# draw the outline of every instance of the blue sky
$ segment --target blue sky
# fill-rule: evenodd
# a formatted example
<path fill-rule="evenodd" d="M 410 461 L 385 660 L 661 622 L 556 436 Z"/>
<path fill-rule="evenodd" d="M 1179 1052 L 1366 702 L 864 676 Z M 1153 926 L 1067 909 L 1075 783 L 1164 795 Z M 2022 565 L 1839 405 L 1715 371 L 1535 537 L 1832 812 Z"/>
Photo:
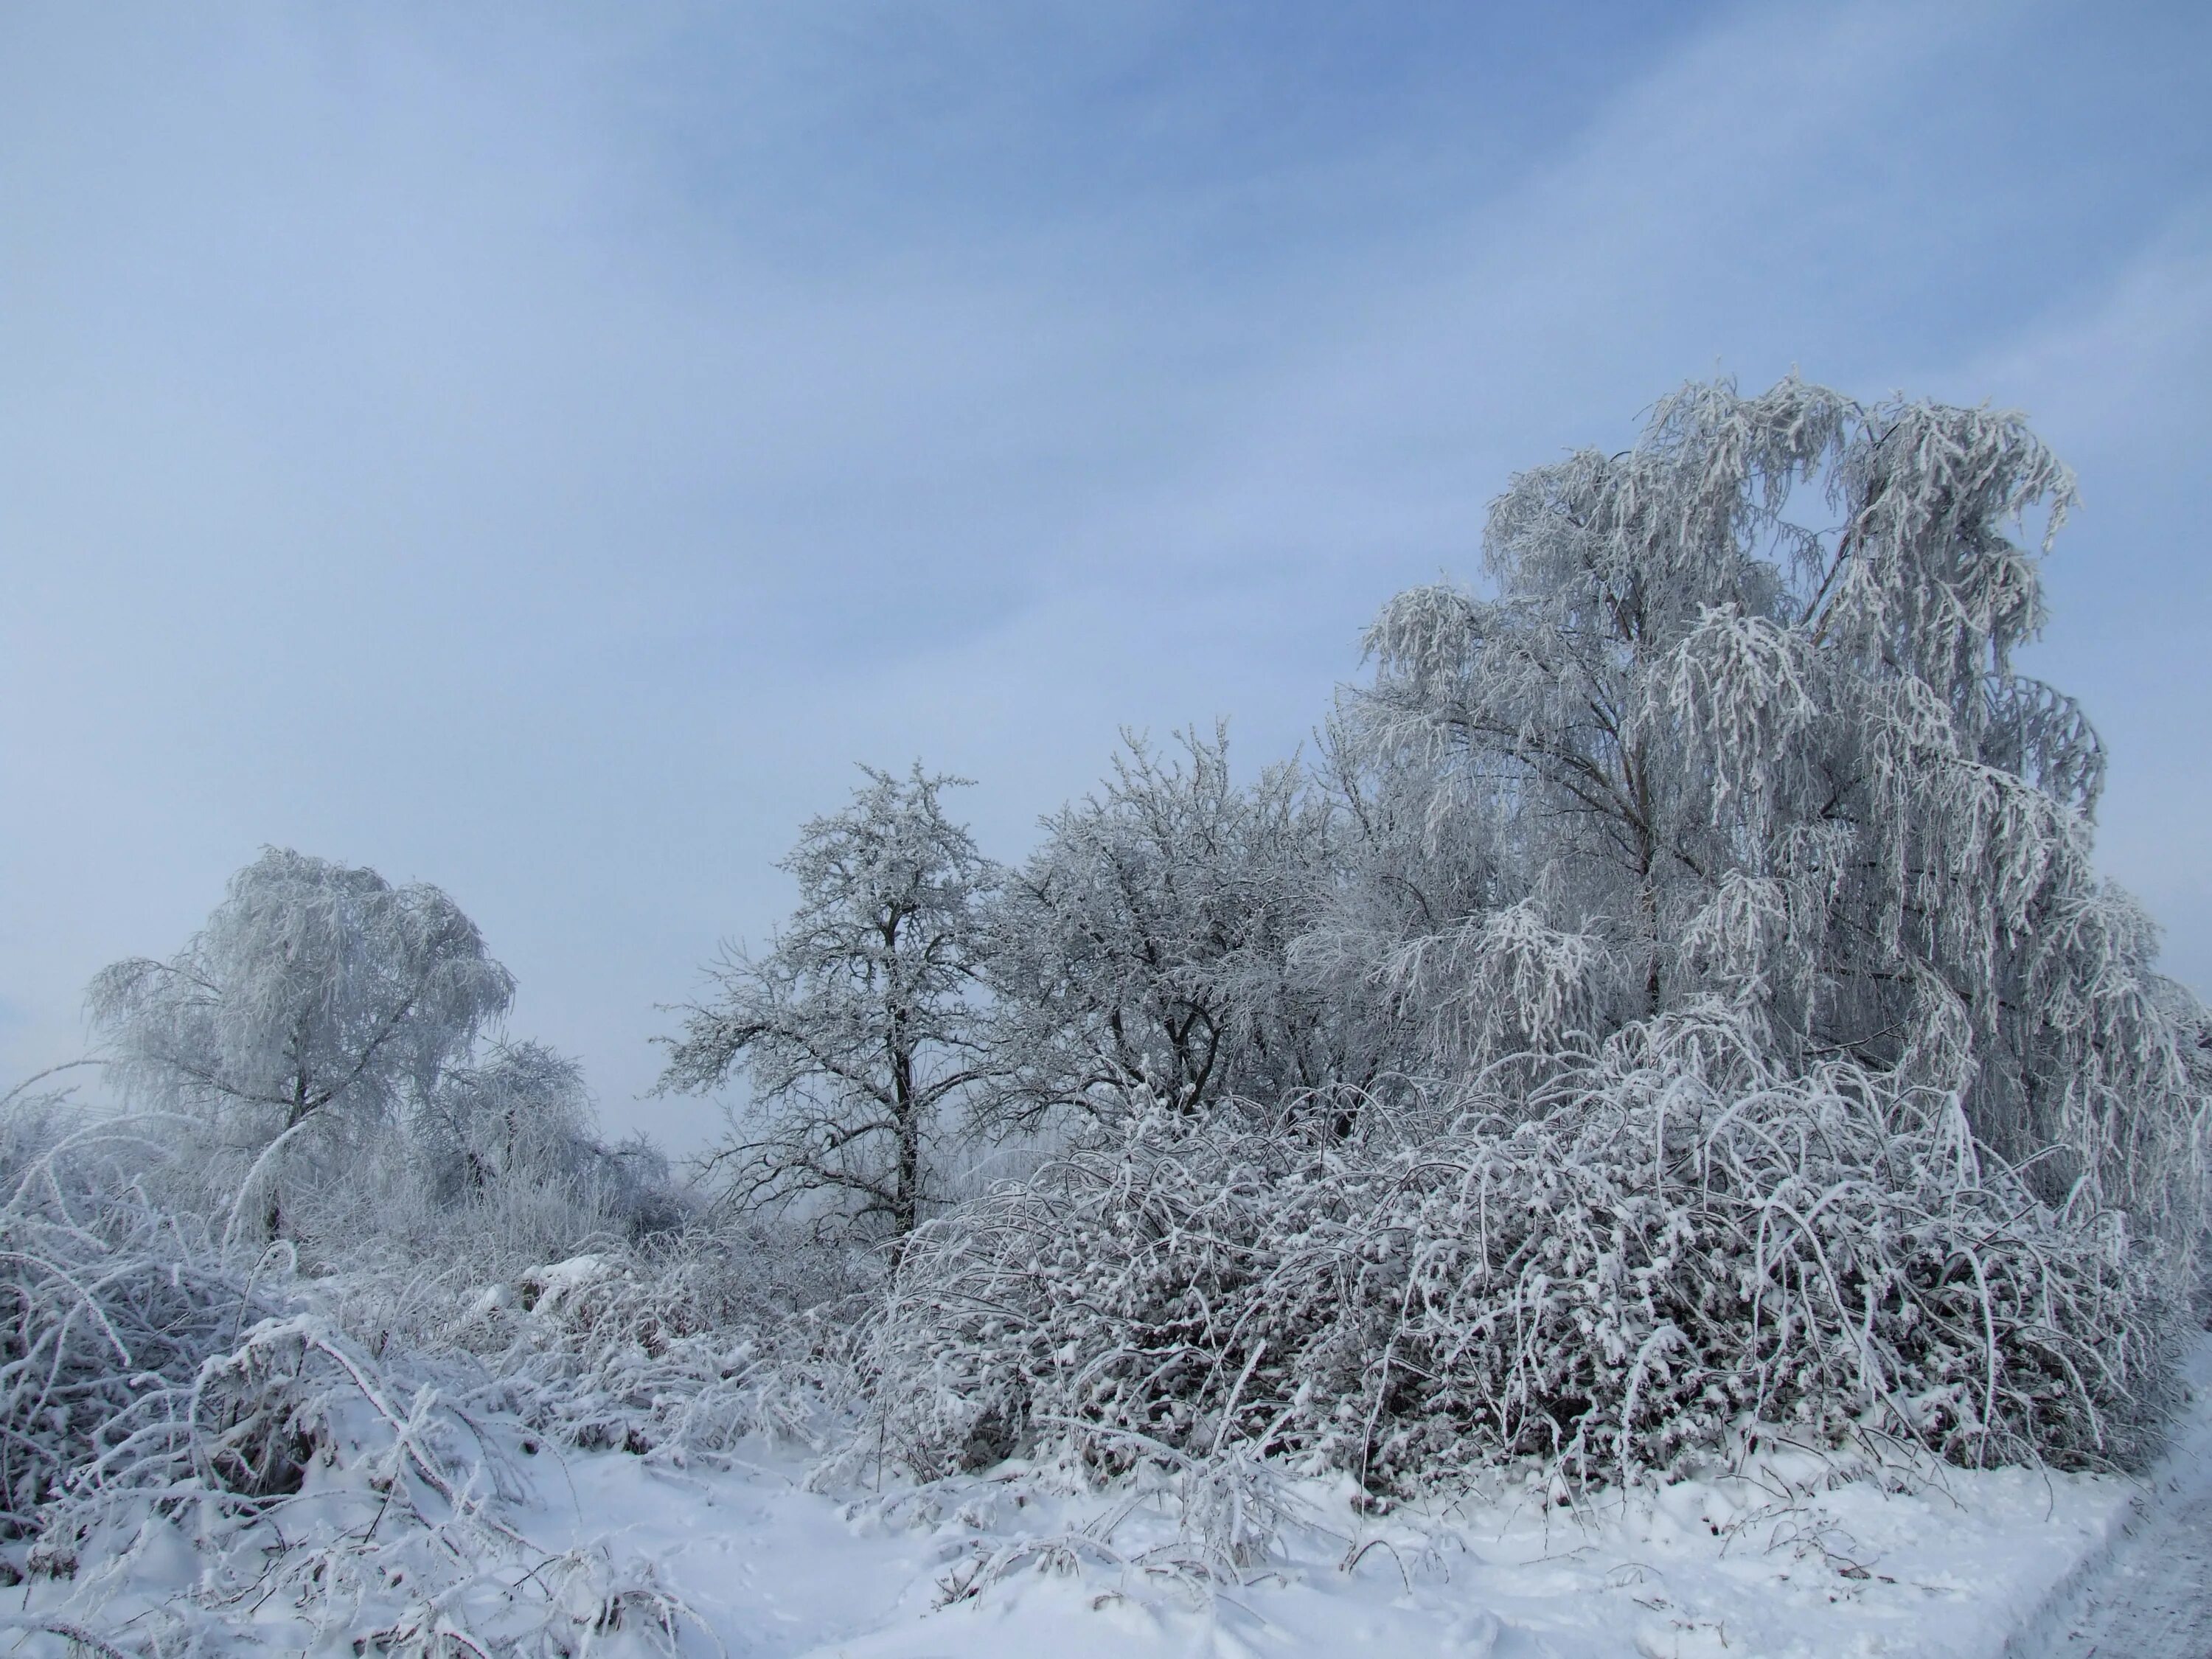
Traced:
<path fill-rule="evenodd" d="M 609 1124 L 696 1139 L 708 1108 L 636 1098 L 656 1069 L 650 1043 L 721 938 L 765 935 L 792 896 L 772 866 L 803 818 L 842 799 L 856 760 L 960 770 L 986 847 L 1018 855 L 1037 816 L 1092 784 L 1124 724 L 1157 731 L 1223 714 L 1253 763 L 1297 744 L 1357 665 L 1358 630 L 1389 592 L 1443 572 L 1474 576 L 1482 507 L 1514 469 L 1626 437 L 1651 399 L 1689 376 L 1805 374 L 1870 398 L 1893 390 L 2021 406 L 2081 474 L 2085 504 L 2048 568 L 2055 622 L 2030 665 L 2085 699 L 2114 751 L 2100 856 L 2167 924 L 2169 967 L 2211 992 L 2212 576 L 2199 498 L 2212 429 L 2212 8 L 2071 5 L 864 4 L 820 0 L 771 7 L 0 8 L 0 1071 L 13 1076 L 79 1052 L 81 988 L 106 960 L 174 949 L 264 842 L 438 882 L 475 916 L 523 987 L 513 1026 L 582 1055 Z"/>

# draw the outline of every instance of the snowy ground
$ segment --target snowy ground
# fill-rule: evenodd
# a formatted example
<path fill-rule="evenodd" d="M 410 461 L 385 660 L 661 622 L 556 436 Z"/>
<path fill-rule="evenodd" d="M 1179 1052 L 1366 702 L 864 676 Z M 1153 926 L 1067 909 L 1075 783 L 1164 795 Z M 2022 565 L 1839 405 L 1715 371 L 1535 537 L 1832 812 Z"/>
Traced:
<path fill-rule="evenodd" d="M 2212 1654 L 2212 1341 L 2199 1348 L 2188 1371 L 2193 1397 L 2191 1413 L 2142 1496 L 2139 1508 L 2106 1556 L 2091 1562 L 2008 1650 L 2009 1659 L 2198 1659 Z"/>
<path fill-rule="evenodd" d="M 806 1492 L 775 1468 L 677 1480 L 620 1455 L 569 1455 L 547 1474 L 532 1533 L 550 1549 L 601 1534 L 659 1565 L 664 1582 L 702 1613 L 731 1654 L 935 1659 L 937 1656 L 1316 1656 L 1362 1653 L 1597 1659 L 1597 1656 L 1996 1656 L 2053 1586 L 2106 1549 L 2127 1514 L 2133 1487 L 2114 1480 L 2003 1472 L 1951 1474 L 1945 1492 L 1893 1495 L 1866 1481 L 1820 1492 L 1815 1459 L 1778 1459 L 1760 1479 L 1695 1483 L 1579 1518 L 1539 1499 L 1366 1522 L 1331 1493 L 1309 1492 L 1319 1525 L 1292 1528 L 1285 1556 L 1245 1586 L 1208 1594 L 1168 1570 L 1176 1553 L 1172 1502 L 1141 1508 L 1116 1524 L 1099 1501 L 1038 1498 L 1014 1482 L 980 1481 L 922 1514 L 897 1499 L 839 1503 Z"/>
<path fill-rule="evenodd" d="M 1900 1493 L 1804 1451 L 1771 1452 L 1748 1471 L 1577 1510 L 1540 1488 L 1374 1517 L 1320 1483 L 1278 1491 L 1293 1507 L 1268 1558 L 1233 1576 L 1198 1552 L 1179 1524 L 1191 1492 L 1064 1495 L 1066 1485 L 1018 1468 L 926 1489 L 827 1496 L 805 1490 L 802 1462 L 773 1455 L 728 1469 L 678 1471 L 617 1451 L 582 1453 L 501 1432 L 530 1492 L 494 1505 L 532 1570 L 495 1575 L 436 1599 L 471 1622 L 520 1582 L 602 1608 L 608 1595 L 673 1595 L 696 1617 L 681 1633 L 685 1654 L 812 1659 L 1290 1659 L 1366 1653 L 1497 1659 L 1866 1659 L 1884 1655 L 1940 1659 L 2202 1659 L 2207 1652 L 2204 1593 L 2212 1558 L 2212 1342 L 2193 1362 L 2194 1406 L 2156 1482 L 2000 1470 L 1944 1472 L 1937 1483 Z M 94 1625 L 140 1652 L 198 1568 L 183 1534 L 151 1522 L 127 1546 L 95 1543 L 74 1580 L 33 1577 L 0 1596 L 0 1652 L 57 1656 L 101 1650 L 64 1638 L 62 1624 Z M 197 1626 L 197 1651 L 357 1653 L 426 1557 L 398 1549 L 365 1564 L 356 1613 L 302 1624 L 301 1587 L 271 1574 L 266 1590 Z M 384 1512 L 377 1487 L 350 1478 L 286 1512 L 283 1526 L 296 1546 L 319 1504 L 361 1511 L 345 1523 L 367 1545 Z M 617 1659 L 652 1650 L 651 1632 L 599 1619 L 585 1650 Z"/>

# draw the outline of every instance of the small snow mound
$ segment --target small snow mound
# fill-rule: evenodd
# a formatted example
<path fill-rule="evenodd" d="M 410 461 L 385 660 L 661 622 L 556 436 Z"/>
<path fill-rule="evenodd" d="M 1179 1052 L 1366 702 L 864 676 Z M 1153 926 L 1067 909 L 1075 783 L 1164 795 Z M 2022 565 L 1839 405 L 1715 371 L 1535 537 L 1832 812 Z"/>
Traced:
<path fill-rule="evenodd" d="M 520 1282 L 525 1308 L 541 1313 L 555 1312 L 580 1291 L 611 1276 L 614 1269 L 605 1256 L 587 1253 L 553 1264 L 534 1267 L 522 1276 Z"/>
<path fill-rule="evenodd" d="M 1721 1659 L 1730 1651 L 1723 1629 L 1714 1622 L 1691 1619 L 1646 1619 L 1639 1624 L 1635 1635 L 1635 1650 L 1641 1659 Z"/>

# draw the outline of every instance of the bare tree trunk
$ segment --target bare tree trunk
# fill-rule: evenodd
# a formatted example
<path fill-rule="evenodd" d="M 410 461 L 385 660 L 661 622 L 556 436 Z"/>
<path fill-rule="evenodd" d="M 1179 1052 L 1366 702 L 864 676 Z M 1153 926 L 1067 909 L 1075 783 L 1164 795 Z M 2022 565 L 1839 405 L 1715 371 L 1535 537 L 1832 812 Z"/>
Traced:
<path fill-rule="evenodd" d="M 894 1060 L 897 1164 L 894 1193 L 894 1231 L 902 1240 L 918 1225 L 921 1180 L 920 1115 L 915 1095 L 912 1053 L 896 1051 Z"/>
<path fill-rule="evenodd" d="M 291 1098 L 283 1133 L 289 1134 L 314 1110 L 316 1103 L 311 1097 L 310 1081 L 304 1066 L 295 1073 Z M 268 1176 L 268 1195 L 264 1212 L 264 1225 L 268 1242 L 272 1243 L 281 1237 L 283 1221 L 281 1169 L 272 1165 Z"/>

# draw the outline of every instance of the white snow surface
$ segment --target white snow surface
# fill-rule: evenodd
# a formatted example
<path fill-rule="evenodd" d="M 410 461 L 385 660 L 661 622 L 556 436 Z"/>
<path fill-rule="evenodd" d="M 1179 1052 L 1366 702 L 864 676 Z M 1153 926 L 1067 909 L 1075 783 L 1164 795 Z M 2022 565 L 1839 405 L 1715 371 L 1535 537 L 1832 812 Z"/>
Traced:
<path fill-rule="evenodd" d="M 1771 1459 L 1759 1476 L 1692 1481 L 1576 1514 L 1542 1494 L 1363 1518 L 1343 1492 L 1307 1488 L 1311 1514 L 1244 1585 L 1207 1587 L 1166 1569 L 1177 1554 L 1173 1501 L 1141 1505 L 1114 1523 L 1127 1499 L 1042 1497 L 1013 1469 L 942 1492 L 836 1499 L 804 1491 L 798 1465 L 686 1474 L 618 1454 L 566 1455 L 542 1471 L 530 1534 L 550 1553 L 596 1539 L 650 1560 L 732 1654 L 902 1659 L 1115 1656 L 1316 1656 L 1364 1653 L 1570 1659 L 1722 1656 L 1996 1656 L 2057 1583 L 2109 1546 L 2135 1492 L 2124 1480 L 2021 1471 L 1949 1472 L 1941 1490 L 1895 1493 L 1865 1478 L 1821 1491 L 1824 1464 L 1804 1454 Z"/>
<path fill-rule="evenodd" d="M 605 1256 L 587 1253 L 532 1270 L 523 1277 L 523 1289 L 533 1297 L 533 1305 L 550 1314 L 578 1291 L 608 1277 L 613 1268 Z M 507 1289 L 502 1285 L 486 1293 L 489 1297 Z"/>

